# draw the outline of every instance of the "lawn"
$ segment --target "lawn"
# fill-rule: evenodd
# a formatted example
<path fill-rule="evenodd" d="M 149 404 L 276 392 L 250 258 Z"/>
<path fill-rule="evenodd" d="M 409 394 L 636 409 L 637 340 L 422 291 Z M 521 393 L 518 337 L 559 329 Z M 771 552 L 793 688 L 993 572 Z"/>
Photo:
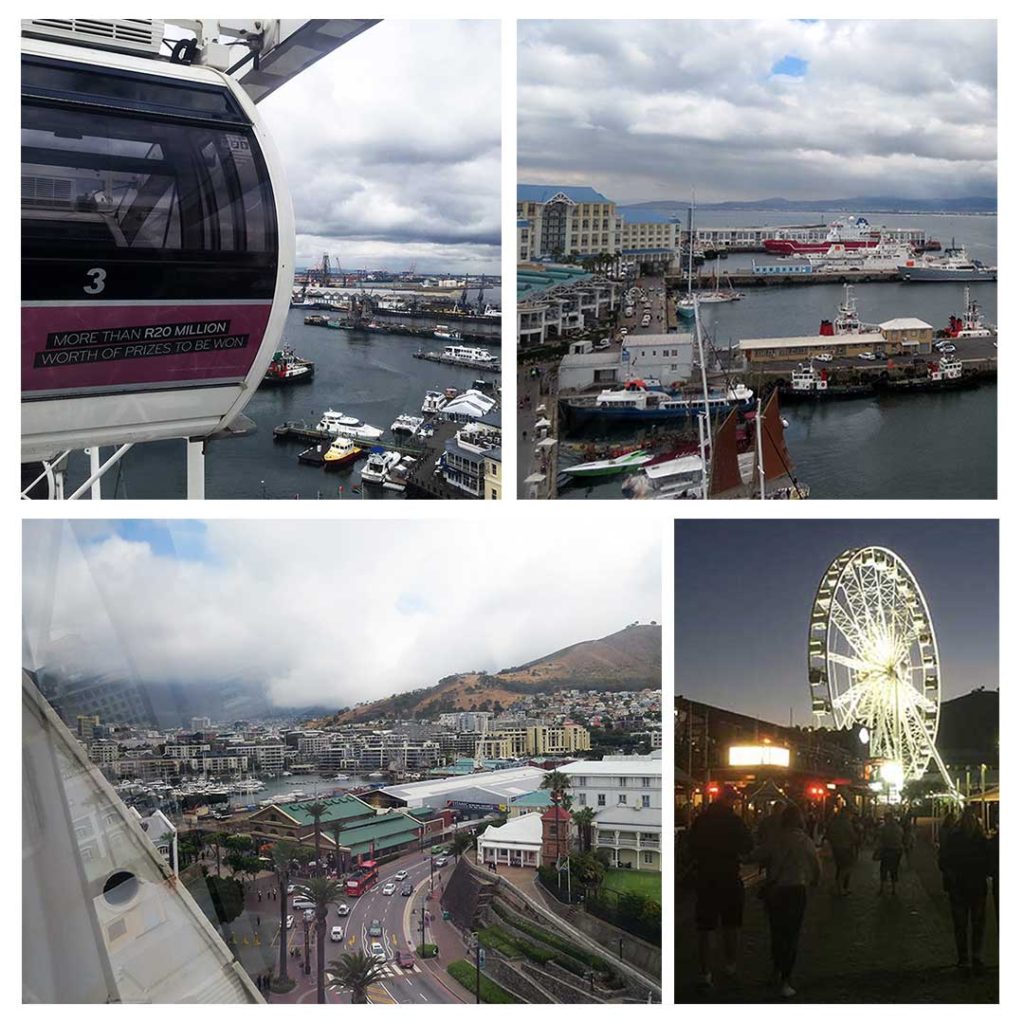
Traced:
<path fill-rule="evenodd" d="M 638 871 L 627 869 L 606 869 L 602 886 L 602 892 L 609 891 L 638 893 L 648 899 L 661 904 L 661 872 Z"/>

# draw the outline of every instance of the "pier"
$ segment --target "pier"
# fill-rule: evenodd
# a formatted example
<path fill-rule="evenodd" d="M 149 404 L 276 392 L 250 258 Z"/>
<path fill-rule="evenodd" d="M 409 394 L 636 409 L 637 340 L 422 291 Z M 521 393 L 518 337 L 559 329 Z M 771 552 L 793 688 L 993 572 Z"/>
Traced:
<path fill-rule="evenodd" d="M 273 428 L 274 443 L 292 441 L 329 444 L 335 440 L 337 435 L 311 427 L 301 422 L 288 421 Z M 353 438 L 353 443 L 367 451 L 377 447 L 398 452 L 403 455 L 422 456 L 425 451 L 424 445 L 415 445 L 408 443 L 403 443 L 384 437 L 371 441 L 361 441 Z"/>
<path fill-rule="evenodd" d="M 465 360 L 445 356 L 439 353 L 418 351 L 412 354 L 414 358 L 421 359 L 448 365 L 474 369 L 484 372 L 500 374 L 501 370 L 500 364 L 477 361 Z"/>

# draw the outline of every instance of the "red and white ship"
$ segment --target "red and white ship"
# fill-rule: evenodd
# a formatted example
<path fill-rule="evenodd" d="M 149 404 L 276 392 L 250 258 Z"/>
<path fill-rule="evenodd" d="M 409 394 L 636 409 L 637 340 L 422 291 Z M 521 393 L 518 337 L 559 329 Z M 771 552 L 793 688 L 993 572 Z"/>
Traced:
<path fill-rule="evenodd" d="M 808 240 L 784 237 L 765 239 L 763 243 L 765 251 L 779 255 L 802 255 L 828 252 L 831 247 L 838 244 L 848 249 L 877 247 L 882 238 L 880 230 L 871 227 L 868 221 L 863 217 L 851 217 L 844 221 L 838 220 L 831 223 L 825 238 Z"/>

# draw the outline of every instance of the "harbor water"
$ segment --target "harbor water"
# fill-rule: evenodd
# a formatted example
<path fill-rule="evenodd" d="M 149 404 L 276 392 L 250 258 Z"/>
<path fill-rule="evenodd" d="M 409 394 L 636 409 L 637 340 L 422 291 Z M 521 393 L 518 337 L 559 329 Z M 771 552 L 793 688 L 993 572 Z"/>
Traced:
<path fill-rule="evenodd" d="M 274 442 L 273 427 L 286 421 L 303 421 L 314 427 L 326 409 L 332 408 L 384 430 L 384 440 L 392 439 L 390 425 L 400 413 L 419 415 L 426 390 L 453 387 L 463 390 L 480 378 L 499 384 L 499 376 L 467 367 L 442 365 L 414 358 L 416 351 L 440 351 L 446 343 L 437 338 L 419 338 L 386 331 L 340 330 L 304 325 L 304 317 L 322 311 L 294 308 L 288 311 L 283 341 L 299 355 L 316 363 L 312 382 L 277 388 L 259 388 L 243 413 L 257 425 L 249 436 L 210 443 L 206 460 L 206 497 L 214 499 L 243 498 L 336 499 L 401 498 L 402 494 L 371 486 L 363 489 L 360 478 L 361 459 L 337 472 L 300 464 L 296 456 L 311 442 Z M 104 497 L 157 498 L 184 498 L 186 491 L 184 445 L 182 441 L 155 442 L 135 448 L 104 478 Z M 75 453 L 68 479 L 76 485 L 87 477 L 88 465 L 84 454 Z M 476 341 L 470 343 L 498 354 L 499 346 Z"/>
<path fill-rule="evenodd" d="M 374 782 L 383 783 L 384 779 L 370 780 L 352 774 L 348 779 L 340 780 L 313 775 L 295 774 L 289 777 L 280 777 L 263 780 L 267 787 L 255 793 L 247 794 L 231 794 L 228 802 L 233 807 L 259 806 L 259 802 L 294 792 L 304 793 L 306 798 L 311 799 L 315 796 L 323 797 L 355 789 L 361 789 L 374 784 Z"/>
<path fill-rule="evenodd" d="M 985 385 L 976 389 L 945 393 L 877 397 L 844 402 L 783 406 L 787 444 L 793 457 L 797 478 L 810 486 L 811 498 L 992 498 L 996 497 L 997 419 L 996 385 Z M 739 368 L 738 343 L 743 339 L 816 335 L 822 319 L 833 319 L 844 294 L 842 284 L 775 286 L 748 290 L 741 301 L 704 306 L 701 323 L 718 356 L 708 360 L 711 370 Z M 861 322 L 874 325 L 898 317 L 918 317 L 938 329 L 947 325 L 950 314 L 963 314 L 963 284 L 898 282 L 858 285 L 854 292 Z M 965 243 L 973 259 L 996 262 L 996 217 L 886 215 L 886 222 L 905 227 L 918 227 L 948 245 L 954 233 L 958 244 Z M 621 498 L 621 477 L 593 483 L 576 483 L 560 491 L 560 498 Z M 718 223 L 739 225 L 799 223 L 801 218 L 792 214 L 722 214 Z M 971 297 L 978 301 L 989 323 L 998 323 L 996 283 L 971 283 Z M 619 430 L 605 434 L 609 441 L 641 440 L 650 433 Z M 749 268 L 750 254 L 730 256 L 727 262 Z M 560 459 L 563 466 L 579 460 L 572 454 Z M 567 440 L 579 440 L 576 434 L 566 433 Z M 874 224 L 884 218 L 868 216 Z M 840 216 L 826 213 L 825 220 Z"/>

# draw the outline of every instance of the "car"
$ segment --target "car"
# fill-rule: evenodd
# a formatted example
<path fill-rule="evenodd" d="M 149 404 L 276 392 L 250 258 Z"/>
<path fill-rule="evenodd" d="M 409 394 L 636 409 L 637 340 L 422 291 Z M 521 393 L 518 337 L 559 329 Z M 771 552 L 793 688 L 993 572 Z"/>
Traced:
<path fill-rule="evenodd" d="M 407 882 L 403 887 L 400 894 L 404 897 L 410 897 L 413 893 L 413 886 L 411 883 Z"/>
<path fill-rule="evenodd" d="M 436 857 L 434 863 L 436 867 L 443 867 L 447 863 L 447 859 L 445 855 L 441 855 Z"/>
<path fill-rule="evenodd" d="M 411 952 L 398 952 L 395 957 L 395 964 L 401 969 L 412 969 L 415 965 L 415 958 Z"/>
<path fill-rule="evenodd" d="M 286 930 L 290 930 L 294 924 L 294 915 L 288 915 L 286 919 Z"/>
<path fill-rule="evenodd" d="M 397 881 L 402 881 L 408 877 L 408 870 L 402 869 L 395 873 L 394 878 Z"/>
<path fill-rule="evenodd" d="M 430 852 L 435 855 L 441 853 L 446 849 L 446 845 L 442 843 L 443 844 L 438 844 L 432 847 Z"/>
<path fill-rule="evenodd" d="M 813 358 L 819 361 L 826 362 L 832 361 L 833 357 L 831 353 L 825 352 L 814 354 Z"/>
<path fill-rule="evenodd" d="M 379 919 L 373 919 L 368 930 L 368 935 L 372 938 L 382 936 L 382 926 Z"/>
<path fill-rule="evenodd" d="M 944 343 L 936 346 L 937 350 L 943 353 L 950 353 L 956 351 L 956 346 L 950 343 Z"/>
<path fill-rule="evenodd" d="M 292 904 L 293 908 L 298 909 L 315 909 L 315 903 L 304 896 L 300 895 L 293 897 Z"/>
<path fill-rule="evenodd" d="M 370 957 L 379 962 L 386 962 L 387 956 L 383 946 L 380 942 L 373 941 L 370 946 Z"/>
<path fill-rule="evenodd" d="M 331 928 L 330 939 L 335 942 L 342 941 L 343 937 L 343 929 L 340 925 L 336 925 Z"/>
<path fill-rule="evenodd" d="M 287 887 L 286 894 L 288 895 L 292 895 L 296 889 L 296 885 L 292 884 Z"/>
<path fill-rule="evenodd" d="M 314 921 L 315 913 L 313 909 L 307 909 L 303 911 L 303 918 L 304 922 L 310 922 Z"/>
<path fill-rule="evenodd" d="M 337 912 L 339 916 L 346 916 L 350 913 L 350 909 L 347 903 L 341 902 L 337 908 Z"/>
<path fill-rule="evenodd" d="M 386 896 L 390 896 L 394 894 L 396 890 L 397 886 L 394 882 L 387 882 L 382 888 L 382 894 Z"/>
<path fill-rule="evenodd" d="M 867 360 L 872 361 L 876 359 L 875 353 L 866 351 L 858 353 L 858 358 L 862 360 Z"/>

